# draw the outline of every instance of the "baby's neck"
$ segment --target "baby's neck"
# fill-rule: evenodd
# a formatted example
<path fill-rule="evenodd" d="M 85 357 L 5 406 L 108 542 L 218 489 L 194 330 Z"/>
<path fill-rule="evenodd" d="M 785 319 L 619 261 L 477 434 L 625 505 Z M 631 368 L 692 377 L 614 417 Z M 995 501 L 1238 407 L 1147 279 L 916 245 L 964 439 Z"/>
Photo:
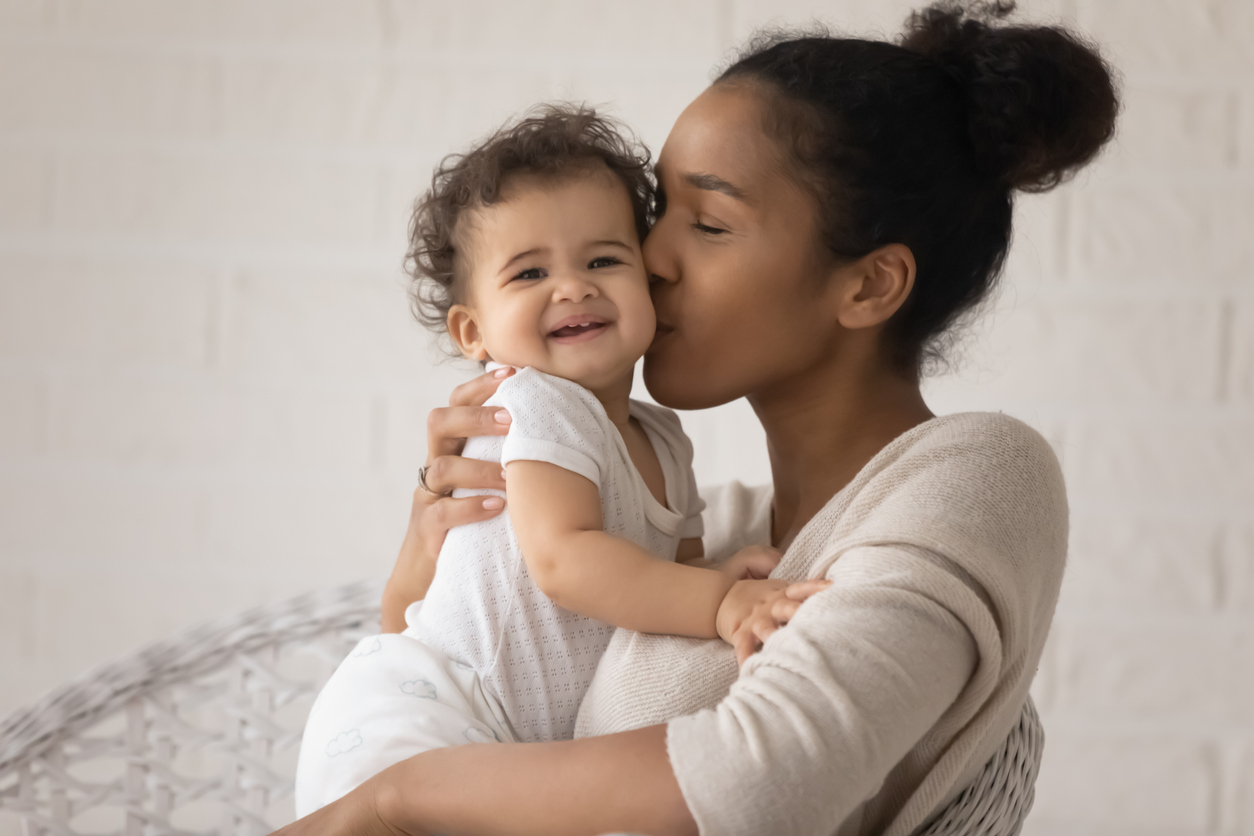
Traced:
<path fill-rule="evenodd" d="M 630 423 L 630 412 L 629 399 L 632 387 L 634 374 L 630 373 L 621 378 L 605 385 L 595 388 L 586 386 L 600 402 L 605 410 L 610 420 L 621 432 L 625 432 Z"/>

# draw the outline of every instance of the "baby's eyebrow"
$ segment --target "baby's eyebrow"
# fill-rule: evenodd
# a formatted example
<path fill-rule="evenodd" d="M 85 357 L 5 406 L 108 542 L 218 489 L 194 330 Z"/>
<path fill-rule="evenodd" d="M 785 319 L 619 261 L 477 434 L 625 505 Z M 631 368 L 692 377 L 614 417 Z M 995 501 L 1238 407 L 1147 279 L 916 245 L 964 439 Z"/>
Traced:
<path fill-rule="evenodd" d="M 516 254 L 505 263 L 501 268 L 499 272 L 504 272 L 510 268 L 514 263 L 524 258 L 544 252 L 547 248 L 538 247 Z"/>
<path fill-rule="evenodd" d="M 614 246 L 628 250 L 632 250 L 632 247 L 626 243 L 618 239 L 604 239 L 591 242 L 590 246 L 596 247 L 599 246 Z"/>

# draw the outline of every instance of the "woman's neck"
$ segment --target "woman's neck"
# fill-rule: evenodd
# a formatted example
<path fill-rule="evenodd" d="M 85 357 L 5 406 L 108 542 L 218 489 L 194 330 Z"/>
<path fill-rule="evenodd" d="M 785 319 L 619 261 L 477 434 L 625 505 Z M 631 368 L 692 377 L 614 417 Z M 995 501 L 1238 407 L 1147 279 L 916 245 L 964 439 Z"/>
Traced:
<path fill-rule="evenodd" d="M 846 362 L 824 364 L 772 385 L 748 398 L 766 432 L 774 486 L 772 541 L 777 548 L 786 549 L 805 524 L 881 450 L 899 435 L 933 417 L 923 400 L 917 381 L 891 372 L 878 363 L 852 363 Z"/>

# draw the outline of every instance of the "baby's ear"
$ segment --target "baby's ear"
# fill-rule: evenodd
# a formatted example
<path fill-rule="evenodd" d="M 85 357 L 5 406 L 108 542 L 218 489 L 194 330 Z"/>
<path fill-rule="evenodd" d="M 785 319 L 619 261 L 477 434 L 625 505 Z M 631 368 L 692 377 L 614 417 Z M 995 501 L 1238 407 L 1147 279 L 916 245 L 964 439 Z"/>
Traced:
<path fill-rule="evenodd" d="M 446 324 L 448 333 L 453 343 L 465 357 L 482 362 L 490 358 L 483 342 L 482 333 L 478 325 L 475 312 L 467 306 L 458 304 L 453 306 L 447 315 Z"/>

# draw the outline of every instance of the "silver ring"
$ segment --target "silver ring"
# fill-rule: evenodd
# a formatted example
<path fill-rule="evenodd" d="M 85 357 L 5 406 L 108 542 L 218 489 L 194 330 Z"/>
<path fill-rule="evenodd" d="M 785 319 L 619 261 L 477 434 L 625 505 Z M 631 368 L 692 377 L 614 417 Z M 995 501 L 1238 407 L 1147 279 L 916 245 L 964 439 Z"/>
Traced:
<path fill-rule="evenodd" d="M 446 496 L 446 494 L 441 494 L 436 492 L 427 485 L 426 480 L 426 476 L 429 470 L 428 466 L 424 465 L 420 467 L 418 474 L 418 484 L 420 488 L 432 495 L 437 497 Z"/>

